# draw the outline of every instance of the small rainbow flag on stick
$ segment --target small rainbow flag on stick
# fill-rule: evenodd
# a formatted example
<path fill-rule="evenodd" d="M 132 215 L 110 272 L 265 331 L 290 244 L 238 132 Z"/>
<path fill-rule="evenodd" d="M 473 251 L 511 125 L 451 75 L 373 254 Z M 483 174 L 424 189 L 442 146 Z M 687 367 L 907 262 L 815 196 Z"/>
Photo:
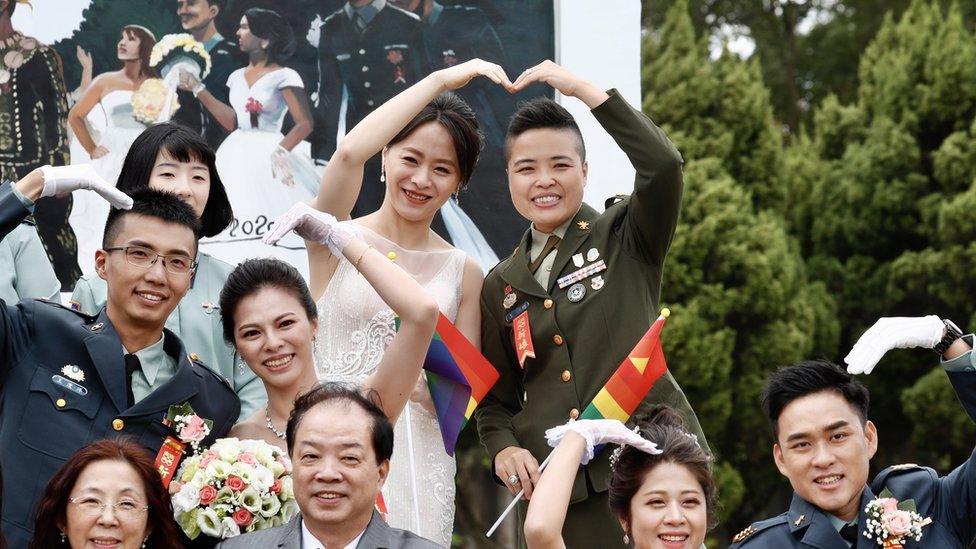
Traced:
<path fill-rule="evenodd" d="M 444 315 L 440 313 L 433 337 L 422 368 L 426 371 L 427 382 L 438 419 L 446 452 L 453 457 L 457 438 L 475 409 L 499 377 L 498 372 L 484 357 Z"/>
<path fill-rule="evenodd" d="M 579 417 L 583 419 L 616 419 L 626 423 L 654 384 L 668 370 L 660 340 L 660 335 L 670 311 L 666 307 L 656 320 Z"/>

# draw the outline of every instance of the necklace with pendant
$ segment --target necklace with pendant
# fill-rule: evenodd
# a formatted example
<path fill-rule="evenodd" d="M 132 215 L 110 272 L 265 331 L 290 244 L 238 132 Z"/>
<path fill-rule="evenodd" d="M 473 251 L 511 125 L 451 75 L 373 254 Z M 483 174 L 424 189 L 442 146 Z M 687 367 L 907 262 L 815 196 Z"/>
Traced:
<path fill-rule="evenodd" d="M 272 432 L 279 438 L 286 441 L 286 433 L 278 430 L 274 426 L 274 425 L 270 416 L 270 412 L 266 406 L 266 412 L 267 428 Z"/>

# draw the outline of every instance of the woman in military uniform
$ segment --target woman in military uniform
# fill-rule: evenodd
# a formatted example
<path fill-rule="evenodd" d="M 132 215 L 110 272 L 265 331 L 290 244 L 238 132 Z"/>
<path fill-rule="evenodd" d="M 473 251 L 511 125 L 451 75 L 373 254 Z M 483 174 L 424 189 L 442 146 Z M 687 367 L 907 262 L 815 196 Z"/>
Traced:
<path fill-rule="evenodd" d="M 214 151 L 200 135 L 178 124 L 165 123 L 151 126 L 137 138 L 125 159 L 117 187 L 126 192 L 145 186 L 175 193 L 189 203 L 201 218 L 201 237 L 210 237 L 218 234 L 231 224 L 233 215 L 225 189 L 216 169 Z M 191 288 L 166 322 L 166 327 L 179 336 L 195 361 L 199 360 L 227 379 L 241 401 L 241 417 L 246 417 L 265 404 L 266 396 L 260 380 L 241 362 L 235 363 L 235 352 L 223 342 L 218 303 L 220 291 L 233 267 L 200 251 L 197 258 L 199 265 Z M 78 281 L 72 296 L 72 307 L 90 314 L 96 314 L 106 303 L 106 282 L 92 272 Z"/>

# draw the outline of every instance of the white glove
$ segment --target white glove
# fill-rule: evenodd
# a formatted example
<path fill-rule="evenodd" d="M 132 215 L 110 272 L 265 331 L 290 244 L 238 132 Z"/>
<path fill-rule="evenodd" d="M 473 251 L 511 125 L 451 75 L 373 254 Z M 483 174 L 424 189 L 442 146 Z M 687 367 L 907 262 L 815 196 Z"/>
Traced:
<path fill-rule="evenodd" d="M 936 314 L 923 317 L 888 317 L 880 319 L 860 337 L 844 360 L 847 364 L 847 371 L 852 374 L 870 374 L 880 359 L 887 351 L 897 348 L 932 348 L 944 337 L 946 326 Z"/>
<path fill-rule="evenodd" d="M 586 442 L 586 448 L 581 459 L 581 464 L 586 465 L 593 457 L 595 446 L 610 443 L 621 445 L 628 445 L 651 455 L 663 453 L 658 448 L 656 444 L 644 438 L 639 434 L 629 429 L 619 420 L 583 420 L 572 420 L 563 425 L 549 429 L 545 433 L 548 444 L 552 447 L 556 447 L 567 432 L 573 431 L 583 437 Z"/>
<path fill-rule="evenodd" d="M 282 215 L 276 219 L 274 229 L 263 237 L 263 243 L 272 245 L 285 236 L 288 232 L 293 231 L 304 239 L 328 246 L 333 255 L 337 257 L 342 256 L 342 251 L 357 234 L 344 223 L 340 223 L 334 216 L 311 207 L 307 204 L 299 202 Z"/>
<path fill-rule="evenodd" d="M 44 178 L 44 184 L 40 197 L 63 197 L 76 190 L 82 189 L 96 192 L 116 208 L 123 209 L 130 209 L 133 203 L 132 198 L 108 183 L 88 164 L 55 166 L 45 165 L 40 168 Z"/>
<path fill-rule="evenodd" d="M 272 173 L 273 179 L 288 187 L 293 187 L 295 183 L 290 162 L 290 152 L 279 145 L 272 153 L 270 158 L 271 162 Z"/>

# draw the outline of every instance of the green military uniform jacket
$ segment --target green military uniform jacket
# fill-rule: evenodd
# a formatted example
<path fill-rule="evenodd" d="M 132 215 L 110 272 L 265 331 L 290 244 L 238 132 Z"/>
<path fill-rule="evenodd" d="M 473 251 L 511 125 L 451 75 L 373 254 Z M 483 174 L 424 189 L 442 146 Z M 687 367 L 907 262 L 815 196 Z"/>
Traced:
<path fill-rule="evenodd" d="M 481 296 L 483 354 L 499 370 L 500 378 L 476 411 L 479 434 L 493 464 L 496 453 L 509 446 L 527 448 L 540 463 L 551 451 L 544 437 L 545 430 L 560 425 L 582 412 L 656 319 L 664 260 L 676 226 L 682 194 L 682 157 L 662 131 L 641 112 L 631 107 L 615 90 L 610 90 L 610 98 L 591 112 L 624 151 L 637 171 L 633 194 L 615 201 L 602 215 L 584 203 L 558 246 L 547 289 L 542 287 L 529 271 L 527 254 L 531 238 L 528 230 L 512 255 L 499 263 L 487 276 Z M 673 377 L 667 372 L 650 391 L 645 402 L 674 406 L 684 416 L 689 430 L 704 441 L 698 421 Z M 572 494 L 573 504 L 588 497 L 583 475 L 587 474 L 596 492 L 607 490 L 610 452 L 605 451 L 580 470 Z M 523 370 L 516 359 L 511 314 L 527 304 L 536 358 L 526 358 Z M 603 259 L 607 269 L 581 281 L 585 294 L 575 302 L 570 300 L 569 287 L 559 289 L 558 279 L 579 269 L 575 256 L 582 253 L 585 267 Z"/>
<path fill-rule="evenodd" d="M 201 252 L 198 258 L 199 262 L 193 285 L 167 320 L 165 327 L 177 335 L 190 353 L 192 360 L 202 362 L 226 379 L 241 401 L 241 419 L 245 419 L 266 403 L 267 397 L 263 384 L 250 368 L 237 357 L 234 348 L 224 342 L 219 305 L 219 295 L 233 266 Z M 107 302 L 107 287 L 104 280 L 94 274 L 84 276 L 77 282 L 72 295 L 71 308 L 95 316 Z"/>

